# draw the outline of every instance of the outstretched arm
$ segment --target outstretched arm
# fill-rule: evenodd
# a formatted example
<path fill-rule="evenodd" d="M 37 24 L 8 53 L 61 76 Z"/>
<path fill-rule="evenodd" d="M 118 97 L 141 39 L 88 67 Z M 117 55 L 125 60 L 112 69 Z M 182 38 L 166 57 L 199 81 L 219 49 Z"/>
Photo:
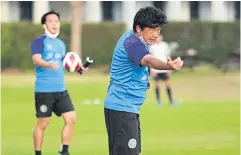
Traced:
<path fill-rule="evenodd" d="M 154 57 L 150 54 L 148 54 L 144 56 L 141 61 L 141 65 L 144 66 L 148 66 L 155 69 L 160 70 L 178 70 L 182 67 L 183 63 L 183 62 L 180 57 L 179 57 L 173 61 L 172 61 L 170 57 L 168 57 L 168 62 L 166 63 Z"/>

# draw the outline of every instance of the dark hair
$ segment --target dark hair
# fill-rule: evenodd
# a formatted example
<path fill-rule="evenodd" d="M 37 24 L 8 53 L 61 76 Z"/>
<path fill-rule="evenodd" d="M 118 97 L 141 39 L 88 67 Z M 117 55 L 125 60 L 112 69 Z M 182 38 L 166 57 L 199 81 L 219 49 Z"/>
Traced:
<path fill-rule="evenodd" d="M 142 31 L 145 27 L 154 28 L 159 27 L 168 23 L 167 20 L 167 18 L 163 11 L 160 10 L 160 9 L 150 6 L 146 6 L 148 7 L 142 8 L 136 13 L 136 14 L 134 18 L 133 29 L 136 33 L 136 26 L 139 25 Z"/>
<path fill-rule="evenodd" d="M 42 16 L 41 21 L 41 23 L 42 25 L 46 23 L 46 17 L 49 15 L 54 14 L 58 16 L 58 17 L 60 21 L 60 14 L 54 11 L 50 11 L 46 13 Z"/>

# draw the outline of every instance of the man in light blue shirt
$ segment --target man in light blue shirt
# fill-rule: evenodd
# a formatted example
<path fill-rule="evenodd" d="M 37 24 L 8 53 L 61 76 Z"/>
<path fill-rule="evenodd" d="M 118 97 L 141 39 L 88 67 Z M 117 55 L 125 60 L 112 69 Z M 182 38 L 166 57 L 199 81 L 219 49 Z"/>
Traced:
<path fill-rule="evenodd" d="M 64 71 L 63 64 L 62 60 L 65 55 L 66 51 L 65 43 L 61 40 L 57 38 L 59 33 L 60 25 L 60 15 L 54 11 L 50 11 L 42 16 L 41 21 L 43 27 L 46 33 L 42 35 L 34 40 L 31 45 L 31 50 L 33 63 L 36 65 L 35 97 L 35 105 L 37 121 L 37 124 L 33 134 L 34 140 L 35 155 L 42 155 L 41 151 L 43 140 L 45 130 L 51 118 L 53 111 L 58 117 L 62 116 L 65 123 L 62 132 L 62 146 L 59 155 L 69 155 L 68 148 L 72 137 L 73 127 L 75 123 L 76 117 L 73 105 L 68 92 L 65 87 L 64 76 Z M 80 68 L 85 71 L 84 67 Z"/>
<path fill-rule="evenodd" d="M 178 70 L 183 66 L 183 62 L 179 57 L 173 61 L 169 57 L 167 63 L 153 57 L 149 52 L 148 46 L 155 42 L 156 38 L 159 36 L 162 25 L 167 24 L 166 15 L 161 10 L 154 7 L 146 7 L 140 9 L 135 16 L 133 26 L 133 30 L 128 31 L 123 34 L 118 41 L 113 54 L 110 73 L 110 84 L 108 88 L 108 93 L 106 98 L 104 107 L 105 115 L 105 119 L 108 136 L 109 146 L 109 155 L 141 155 L 141 140 L 139 115 L 140 107 L 144 103 L 146 96 L 146 92 L 149 87 L 149 67 L 161 70 Z"/>

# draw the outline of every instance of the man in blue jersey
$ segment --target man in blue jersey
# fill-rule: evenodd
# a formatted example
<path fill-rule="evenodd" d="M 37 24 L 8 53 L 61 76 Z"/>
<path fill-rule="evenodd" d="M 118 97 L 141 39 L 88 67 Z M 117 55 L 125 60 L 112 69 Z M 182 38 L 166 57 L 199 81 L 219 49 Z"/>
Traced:
<path fill-rule="evenodd" d="M 167 23 L 166 15 L 161 10 L 154 7 L 147 7 L 139 9 L 134 18 L 133 29 L 124 33 L 118 41 L 113 54 L 110 73 L 110 84 L 108 88 L 108 93 L 105 102 L 104 108 L 106 128 L 107 128 L 109 147 L 109 155 L 141 155 L 141 139 L 139 115 L 140 106 L 144 103 L 146 96 L 146 92 L 149 86 L 149 67 L 160 70 L 178 70 L 183 66 L 183 61 L 179 58 L 172 61 L 169 56 L 167 63 L 155 58 L 149 53 L 148 46 L 155 42 L 160 33 L 161 26 Z"/>
<path fill-rule="evenodd" d="M 76 120 L 76 116 L 73 105 L 68 92 L 65 87 L 64 78 L 64 69 L 62 66 L 62 59 L 65 55 L 66 51 L 65 43 L 61 40 L 56 37 L 59 35 L 60 27 L 60 16 L 57 12 L 50 11 L 42 16 L 41 21 L 42 26 L 45 30 L 45 34 L 37 38 L 32 42 L 31 47 L 32 58 L 33 62 L 36 66 L 35 96 L 35 106 L 36 110 L 37 124 L 33 134 L 35 153 L 35 155 L 41 155 L 41 151 L 43 140 L 45 130 L 51 118 L 53 112 L 58 116 L 62 116 L 65 123 L 62 132 L 62 138 L 61 136 L 62 144 L 61 149 L 58 155 L 69 155 L 68 149 L 72 136 L 73 128 Z M 81 68 L 85 71 L 83 67 Z"/>

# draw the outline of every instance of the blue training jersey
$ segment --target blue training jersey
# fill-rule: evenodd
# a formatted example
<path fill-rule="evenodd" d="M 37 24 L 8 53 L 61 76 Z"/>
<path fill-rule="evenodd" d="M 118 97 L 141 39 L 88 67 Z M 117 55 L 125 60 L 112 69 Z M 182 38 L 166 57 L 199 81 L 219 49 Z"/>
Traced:
<path fill-rule="evenodd" d="M 120 111 L 130 112 L 135 113 L 139 113 L 140 107 L 144 102 L 146 97 L 146 92 L 148 88 L 149 74 L 149 70 L 147 66 L 141 66 L 141 61 L 143 57 L 149 53 L 148 47 L 135 35 L 134 31 L 131 30 L 124 33 L 120 38 L 116 46 L 113 54 L 111 66 L 110 71 L 110 84 L 108 88 L 108 91 L 104 106 L 105 108 Z"/>
<path fill-rule="evenodd" d="M 35 92 L 61 92 L 65 91 L 64 80 L 64 71 L 62 59 L 65 55 L 66 49 L 64 42 L 57 38 L 54 39 L 50 38 L 46 35 L 42 35 L 34 40 L 31 45 L 31 51 L 32 55 L 35 54 L 41 54 L 43 60 L 47 62 L 56 62 L 59 64 L 59 68 L 56 70 L 54 70 L 50 68 L 45 68 L 38 66 L 36 66 L 36 73 L 35 88 Z"/>

